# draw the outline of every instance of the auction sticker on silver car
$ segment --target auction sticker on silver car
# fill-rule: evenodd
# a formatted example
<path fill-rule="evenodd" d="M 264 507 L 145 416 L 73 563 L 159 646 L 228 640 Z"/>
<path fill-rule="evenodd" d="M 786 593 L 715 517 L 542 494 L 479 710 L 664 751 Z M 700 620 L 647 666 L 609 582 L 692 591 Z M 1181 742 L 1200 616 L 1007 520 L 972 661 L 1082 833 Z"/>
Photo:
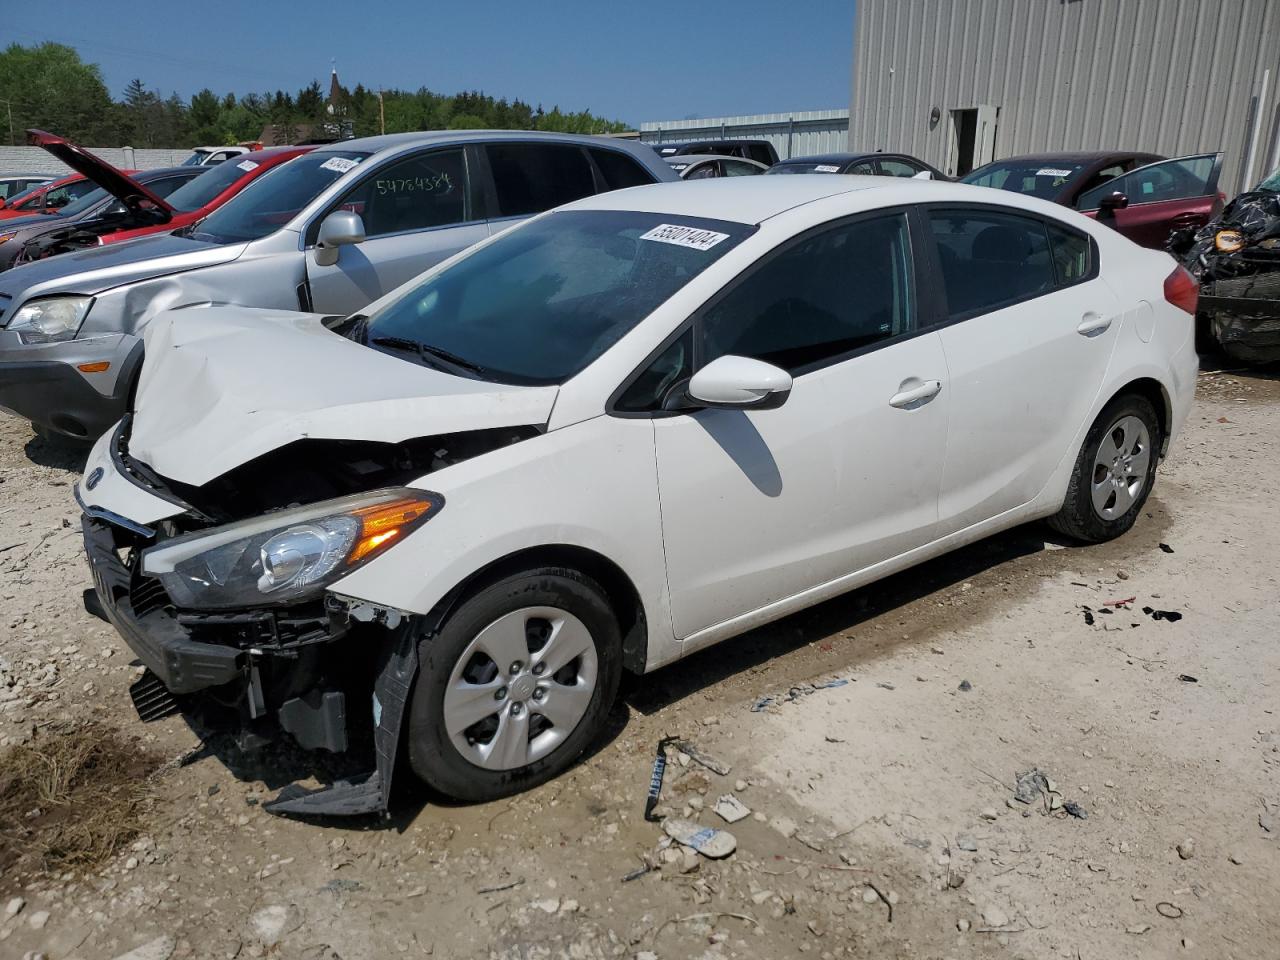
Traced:
<path fill-rule="evenodd" d="M 640 239 L 666 243 L 702 250 L 707 250 L 728 238 L 728 234 L 681 225 L 660 224 L 641 235 Z"/>

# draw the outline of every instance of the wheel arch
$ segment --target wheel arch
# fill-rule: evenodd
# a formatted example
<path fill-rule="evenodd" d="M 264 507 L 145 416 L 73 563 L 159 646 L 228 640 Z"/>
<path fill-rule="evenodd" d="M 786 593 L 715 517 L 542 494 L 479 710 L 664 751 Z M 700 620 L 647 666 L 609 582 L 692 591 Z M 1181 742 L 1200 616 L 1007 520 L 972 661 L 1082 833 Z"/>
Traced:
<path fill-rule="evenodd" d="M 427 617 L 428 626 L 434 631 L 442 624 L 462 600 L 483 587 L 516 573 L 536 567 L 555 566 L 569 568 L 592 578 L 605 590 L 607 600 L 617 619 L 622 640 L 623 668 L 638 675 L 645 672 L 648 655 L 648 623 L 643 603 L 633 581 L 618 564 L 597 551 L 584 547 L 566 544 L 547 544 L 522 549 L 490 562 L 466 577 L 443 597 Z"/>
<path fill-rule="evenodd" d="M 1160 419 L 1162 431 L 1162 440 L 1160 453 L 1162 457 L 1166 454 L 1172 431 L 1173 404 L 1167 388 L 1157 379 L 1150 377 L 1141 377 L 1130 381 L 1114 391 L 1100 409 L 1104 409 L 1121 396 L 1127 394 L 1135 394 L 1142 397 L 1151 403 Z"/>

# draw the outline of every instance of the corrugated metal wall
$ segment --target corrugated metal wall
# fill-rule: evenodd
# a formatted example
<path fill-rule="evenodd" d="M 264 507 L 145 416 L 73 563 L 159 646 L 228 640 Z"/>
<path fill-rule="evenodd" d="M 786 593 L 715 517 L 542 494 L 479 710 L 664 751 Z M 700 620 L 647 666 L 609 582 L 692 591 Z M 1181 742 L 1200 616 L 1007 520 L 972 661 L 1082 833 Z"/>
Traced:
<path fill-rule="evenodd" d="M 848 142 L 849 110 L 825 110 L 689 120 L 644 122 L 640 127 L 640 140 L 645 143 L 674 142 L 711 139 L 767 139 L 773 144 L 780 158 L 844 151 Z"/>
<path fill-rule="evenodd" d="M 87 149 L 101 159 L 121 169 L 152 169 L 178 165 L 193 152 L 189 149 L 135 149 L 128 153 L 121 147 L 95 147 Z M 0 145 L 0 173 L 46 173 L 64 175 L 71 172 L 69 168 L 55 159 L 44 149 L 34 146 L 14 146 Z"/>
<path fill-rule="evenodd" d="M 995 157 L 1050 150 L 1119 148 L 1151 151 L 1172 157 L 1218 149 L 1225 151 L 1222 186 L 1229 194 L 1240 188 L 1250 137 L 1258 118 L 1253 181 L 1280 160 L 1280 0 L 857 0 L 850 149 L 901 150 L 946 169 L 955 149 L 950 111 L 988 105 L 998 108 Z M 1265 101 L 1260 99 L 1263 74 L 1271 70 Z M 932 126 L 929 113 L 937 106 L 941 120 Z"/>

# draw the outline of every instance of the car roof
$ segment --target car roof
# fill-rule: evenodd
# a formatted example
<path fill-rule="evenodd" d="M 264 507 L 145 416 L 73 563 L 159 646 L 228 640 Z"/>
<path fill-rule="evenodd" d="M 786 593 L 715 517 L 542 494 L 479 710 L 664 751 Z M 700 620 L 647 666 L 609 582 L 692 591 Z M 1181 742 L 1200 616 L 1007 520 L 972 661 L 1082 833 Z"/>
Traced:
<path fill-rule="evenodd" d="M 779 161 L 778 165 L 819 163 L 826 164 L 846 164 L 851 162 L 882 157 L 906 156 L 904 154 L 888 153 L 862 153 L 836 152 L 826 154 L 792 157 Z"/>
<path fill-rule="evenodd" d="M 638 145 L 638 141 L 589 135 L 535 131 L 481 129 L 469 130 L 427 131 L 380 135 L 341 141 L 316 146 L 316 154 L 352 151 L 377 153 L 427 145 L 484 141 L 516 140 L 520 141 L 543 140 L 550 142 L 568 142 L 617 149 L 641 156 L 640 146 L 652 155 L 649 145 Z"/>
<path fill-rule="evenodd" d="M 857 190 L 870 190 L 888 182 L 902 183 L 904 178 L 858 177 L 835 177 L 819 175 L 799 175 L 786 177 L 751 177 L 717 178 L 648 185 L 599 194 L 568 205 L 565 209 L 638 211 L 757 224 L 796 206 Z"/>
<path fill-rule="evenodd" d="M 764 166 L 757 161 L 739 156 L 715 154 L 684 154 L 664 157 L 661 159 L 673 166 L 678 164 L 690 166 L 708 161 L 721 160 L 728 160 L 738 162 L 745 162 L 757 165 Z"/>
<path fill-rule="evenodd" d="M 1139 156 L 1158 156 L 1149 152 L 1132 150 L 1113 150 L 1111 151 L 1067 151 L 1030 154 L 1001 158 L 991 162 L 996 163 L 1037 163 L 1068 162 L 1082 164 L 1105 161 L 1112 158 Z"/>
<path fill-rule="evenodd" d="M 144 183 L 150 180 L 177 173 L 188 173 L 194 169 L 192 166 L 171 166 L 173 167 L 151 168 L 134 172 L 128 175 L 133 179 Z"/>

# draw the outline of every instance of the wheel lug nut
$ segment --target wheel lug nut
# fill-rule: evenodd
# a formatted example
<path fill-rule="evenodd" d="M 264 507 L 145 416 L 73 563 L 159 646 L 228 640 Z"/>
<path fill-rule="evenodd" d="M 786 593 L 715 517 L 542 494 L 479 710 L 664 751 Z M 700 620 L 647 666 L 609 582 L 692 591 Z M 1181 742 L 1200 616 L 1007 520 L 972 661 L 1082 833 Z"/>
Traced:
<path fill-rule="evenodd" d="M 514 716 L 520 716 L 523 712 L 523 705 L 517 702 L 512 704 L 511 709 L 511 714 Z"/>
<path fill-rule="evenodd" d="M 546 690 L 544 687 L 539 687 L 534 690 L 533 697 L 534 700 L 540 702 L 545 698 Z"/>
<path fill-rule="evenodd" d="M 546 668 L 546 664 L 541 662 L 534 666 L 532 671 L 534 675 L 541 675 L 545 672 Z"/>
<path fill-rule="evenodd" d="M 508 690 L 505 686 L 499 688 L 495 693 L 495 700 L 500 701 L 505 700 L 508 694 Z"/>
<path fill-rule="evenodd" d="M 509 674 L 514 675 L 519 674 L 523 668 L 523 662 L 517 661 L 512 663 L 509 669 Z"/>

